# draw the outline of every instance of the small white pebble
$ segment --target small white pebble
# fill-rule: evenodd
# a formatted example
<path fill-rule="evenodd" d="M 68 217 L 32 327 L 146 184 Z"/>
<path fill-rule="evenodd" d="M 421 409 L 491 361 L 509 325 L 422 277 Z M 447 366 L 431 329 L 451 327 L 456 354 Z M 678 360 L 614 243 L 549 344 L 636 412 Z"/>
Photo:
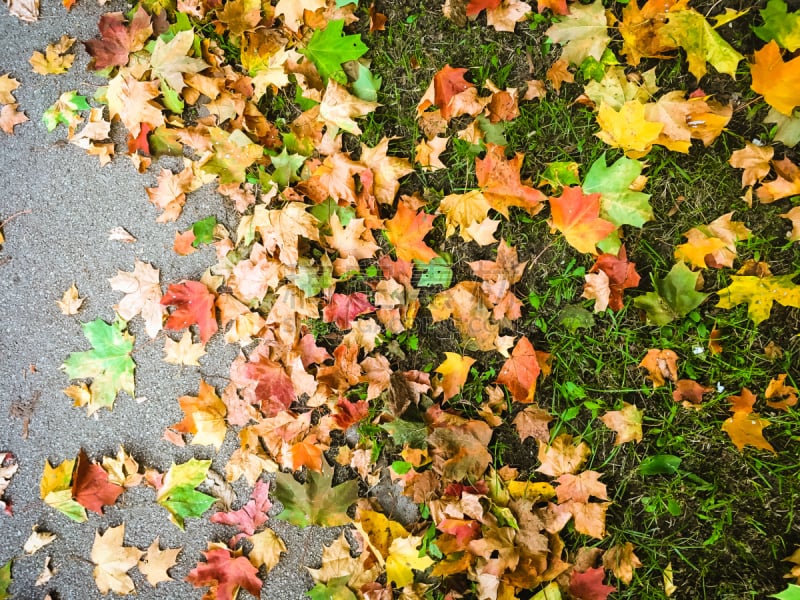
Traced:
<path fill-rule="evenodd" d="M 753 144 L 757 146 L 763 146 L 766 144 L 757 138 L 754 138 L 752 141 Z"/>
<path fill-rule="evenodd" d="M 692 348 L 692 350 L 693 354 L 698 355 L 702 354 L 706 351 L 703 347 L 699 346 L 696 346 Z"/>
<path fill-rule="evenodd" d="M 716 388 L 718 393 L 722 393 L 725 389 L 725 387 L 719 382 L 716 383 Z"/>

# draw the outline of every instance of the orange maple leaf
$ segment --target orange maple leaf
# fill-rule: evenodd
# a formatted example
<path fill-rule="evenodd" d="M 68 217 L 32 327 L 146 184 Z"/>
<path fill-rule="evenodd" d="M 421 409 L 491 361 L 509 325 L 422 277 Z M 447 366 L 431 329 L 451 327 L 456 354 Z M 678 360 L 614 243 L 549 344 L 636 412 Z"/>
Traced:
<path fill-rule="evenodd" d="M 474 363 L 476 359 L 450 352 L 445 352 L 446 360 L 434 370 L 443 376 L 441 384 L 444 394 L 444 400 L 448 400 L 460 392 L 469 374 L 470 368 Z"/>
<path fill-rule="evenodd" d="M 552 231 L 559 230 L 571 246 L 580 252 L 596 254 L 596 245 L 616 229 L 615 225 L 599 217 L 600 209 L 600 193 L 585 195 L 579 186 L 564 187 L 561 197 L 550 197 L 551 213 L 550 227 Z"/>
<path fill-rule="evenodd" d="M 486 154 L 483 159 L 476 158 L 476 177 L 484 195 L 492 207 L 509 219 L 508 208 L 514 206 L 522 208 L 532 215 L 540 212 L 545 197 L 540 191 L 521 183 L 520 176 L 520 171 L 524 157 L 523 153 L 517 153 L 513 159 L 509 160 L 505 158 L 505 147 L 493 144 L 488 144 Z"/>
<path fill-rule="evenodd" d="M 757 397 L 746 388 L 743 388 L 740 396 L 732 396 L 728 399 L 732 404 L 730 409 L 734 414 L 724 422 L 721 429 L 729 435 L 732 441 L 739 451 L 743 451 L 744 446 L 748 445 L 776 453 L 773 447 L 763 436 L 763 429 L 769 426 L 770 422 L 766 419 L 762 419 L 758 413 L 751 412 Z"/>
<path fill-rule="evenodd" d="M 516 345 L 510 358 L 504 363 L 496 382 L 507 387 L 515 401 L 523 403 L 532 403 L 535 392 L 537 379 L 541 371 L 534 348 L 528 338 L 523 336 Z"/>
<path fill-rule="evenodd" d="M 752 80 L 752 90 L 764 96 L 764 100 L 782 114 L 791 116 L 795 106 L 800 105 L 800 56 L 785 63 L 781 56 L 781 51 L 777 43 L 773 40 L 762 48 L 754 53 L 754 62 L 750 65 Z"/>
<path fill-rule="evenodd" d="M 424 237 L 432 229 L 435 216 L 422 212 L 416 213 L 404 202 L 400 202 L 395 216 L 386 223 L 385 233 L 388 240 L 395 248 L 398 259 L 406 261 L 411 261 L 415 259 L 427 263 L 439 255 L 424 242 Z"/>

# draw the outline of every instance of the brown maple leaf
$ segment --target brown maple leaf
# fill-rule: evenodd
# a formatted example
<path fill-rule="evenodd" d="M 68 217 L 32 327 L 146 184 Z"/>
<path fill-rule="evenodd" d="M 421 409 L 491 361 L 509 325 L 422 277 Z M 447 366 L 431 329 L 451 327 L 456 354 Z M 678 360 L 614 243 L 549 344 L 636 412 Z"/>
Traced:
<path fill-rule="evenodd" d="M 153 32 L 150 15 L 140 5 L 130 23 L 126 26 L 124 22 L 124 16 L 121 12 L 106 13 L 101 16 L 98 24 L 101 40 L 94 39 L 83 42 L 88 54 L 92 57 L 89 67 L 98 70 L 111 66 L 125 66 L 128 62 L 129 54 L 142 49 Z"/>
<path fill-rule="evenodd" d="M 675 381 L 678 379 L 677 366 L 678 356 L 671 350 L 649 349 L 647 354 L 640 363 L 639 366 L 648 370 L 648 377 L 653 383 L 653 387 L 656 388 L 665 385 L 667 380 Z"/>
<path fill-rule="evenodd" d="M 72 496 L 79 504 L 92 511 L 102 514 L 104 505 L 113 505 L 125 489 L 121 486 L 109 482 L 108 473 L 99 465 L 90 461 L 84 450 L 81 449 L 77 459 L 77 463 L 72 482 Z"/>

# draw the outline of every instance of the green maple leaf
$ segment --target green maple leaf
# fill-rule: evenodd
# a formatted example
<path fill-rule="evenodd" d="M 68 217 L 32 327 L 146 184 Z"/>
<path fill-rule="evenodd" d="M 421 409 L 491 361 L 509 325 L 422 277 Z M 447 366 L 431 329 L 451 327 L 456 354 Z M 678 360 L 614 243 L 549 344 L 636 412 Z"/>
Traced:
<path fill-rule="evenodd" d="M 606 162 L 606 156 L 604 152 L 591 166 L 586 176 L 582 188 L 586 194 L 599 193 L 601 197 L 601 208 L 600 217 L 611 222 L 616 226 L 627 225 L 642 227 L 645 222 L 653 219 L 653 213 L 649 201 L 650 195 L 637 191 L 632 191 L 630 187 L 643 170 L 643 163 L 623 156 L 609 167 Z"/>
<path fill-rule="evenodd" d="M 134 374 L 135 364 L 131 356 L 134 340 L 133 336 L 125 332 L 126 322 L 119 319 L 114 324 L 108 324 L 100 319 L 83 324 L 84 334 L 94 348 L 89 351 L 72 353 L 61 367 L 71 379 L 82 378 L 89 378 L 93 380 L 89 387 L 90 397 L 87 407 L 90 414 L 102 407 L 111 408 L 119 391 L 123 391 L 134 398 Z"/>
<path fill-rule="evenodd" d="M 662 326 L 669 323 L 677 318 L 685 316 L 704 301 L 710 295 L 698 292 L 694 289 L 700 273 L 691 271 L 682 261 L 674 265 L 666 277 L 654 281 L 655 291 L 645 294 L 634 299 L 634 306 L 645 311 L 647 323 Z"/>
<path fill-rule="evenodd" d="M 316 66 L 325 84 L 330 77 L 342 84 L 347 84 L 347 77 L 342 67 L 342 63 L 357 59 L 367 52 L 368 48 L 361 40 L 360 35 L 343 35 L 344 19 L 330 21 L 326 29 L 315 31 L 308 44 L 304 49 L 299 49 L 300 53 L 308 57 Z"/>
<path fill-rule="evenodd" d="M 357 596 L 346 586 L 352 575 L 347 575 L 334 578 L 325 583 L 318 583 L 311 589 L 305 592 L 311 600 L 356 600 Z"/>
<path fill-rule="evenodd" d="M 192 231 L 195 236 L 195 240 L 192 242 L 192 246 L 196 248 L 201 244 L 209 244 L 214 242 L 214 233 L 217 223 L 216 217 L 213 215 L 196 222 L 192 226 Z"/>
<path fill-rule="evenodd" d="M 70 127 L 76 126 L 80 122 L 79 111 L 92 109 L 85 96 L 79 95 L 76 90 L 62 93 L 57 102 L 50 106 L 43 114 L 42 119 L 48 131 L 53 131 L 60 123 Z"/>
<path fill-rule="evenodd" d="M 800 600 L 800 586 L 793 584 L 789 584 L 786 590 L 783 591 L 778 594 L 772 595 L 771 594 L 770 598 L 776 598 L 779 600 Z"/>
<path fill-rule="evenodd" d="M 707 73 L 706 62 L 715 67 L 718 72 L 727 74 L 735 78 L 736 69 L 743 56 L 726 42 L 715 30 L 703 15 L 692 9 L 669 13 L 669 21 L 661 30 L 664 35 L 672 39 L 674 43 L 684 49 L 687 55 L 689 71 L 699 80 Z"/>
<path fill-rule="evenodd" d="M 435 257 L 428 263 L 416 260 L 413 261 L 415 266 L 421 273 L 417 286 L 421 287 L 441 286 L 444 288 L 449 288 L 453 275 L 451 267 L 443 257 Z"/>
<path fill-rule="evenodd" d="M 299 484 L 291 474 L 277 473 L 274 495 L 284 506 L 283 511 L 276 517 L 300 527 L 311 525 L 330 526 L 344 525 L 353 521 L 345 512 L 358 498 L 358 481 L 350 480 L 334 487 L 332 483 L 334 471 L 324 460 L 321 474 L 309 470 L 306 484 Z"/>
<path fill-rule="evenodd" d="M 188 517 L 199 517 L 215 502 L 215 498 L 193 489 L 204 481 L 207 475 L 212 460 L 200 460 L 192 459 L 185 463 L 177 465 L 173 464 L 165 476 L 163 484 L 157 495 L 157 502 L 169 511 L 171 520 L 182 529 L 184 528 L 184 519 Z"/>
<path fill-rule="evenodd" d="M 751 276 L 732 276 L 732 283 L 727 287 L 718 291 L 720 300 L 716 306 L 720 308 L 729 309 L 738 304 L 743 303 L 748 303 L 748 315 L 756 325 L 767 319 L 770 314 L 773 302 L 777 302 L 782 305 L 800 308 L 800 287 L 791 281 L 795 274 L 761 277 Z"/>
<path fill-rule="evenodd" d="M 769 0 L 765 9 L 760 10 L 760 14 L 764 21 L 764 25 L 752 28 L 757 36 L 766 42 L 774 39 L 779 46 L 793 52 L 800 47 L 800 10 L 789 14 L 786 2 L 782 0 Z"/>
<path fill-rule="evenodd" d="M 12 597 L 12 595 L 7 591 L 12 581 L 11 570 L 13 559 L 11 559 L 0 568 L 0 600 L 4 600 Z"/>

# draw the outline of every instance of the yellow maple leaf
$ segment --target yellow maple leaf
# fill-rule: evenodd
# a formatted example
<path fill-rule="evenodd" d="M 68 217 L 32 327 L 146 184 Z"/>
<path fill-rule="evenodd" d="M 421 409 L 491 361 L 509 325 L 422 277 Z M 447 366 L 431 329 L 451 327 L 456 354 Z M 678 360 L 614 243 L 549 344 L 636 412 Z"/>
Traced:
<path fill-rule="evenodd" d="M 793 274 L 788 275 L 759 277 L 755 276 L 731 276 L 732 283 L 727 287 L 718 291 L 720 299 L 716 306 L 720 308 L 729 309 L 741 303 L 748 303 L 748 315 L 756 325 L 769 317 L 773 302 L 777 302 L 784 306 L 800 308 L 800 286 L 792 283 Z"/>
<path fill-rule="evenodd" d="M 480 190 L 473 190 L 463 194 L 450 194 L 443 199 L 439 206 L 439 211 L 445 215 L 446 237 L 453 235 L 458 227 L 462 238 L 467 242 L 473 237 L 466 230 L 474 224 L 482 222 L 488 217 L 488 212 L 491 207 L 489 201 Z"/>
<path fill-rule="evenodd" d="M 62 35 L 59 41 L 47 46 L 43 55 L 40 51 L 35 51 L 29 60 L 34 72 L 41 75 L 58 74 L 66 73 L 73 63 L 75 58 L 75 54 L 68 53 L 76 40 L 66 35 Z"/>
<path fill-rule="evenodd" d="M 213 387 L 201 380 L 198 397 L 184 396 L 178 399 L 180 405 L 185 414 L 184 419 L 171 427 L 179 432 L 194 434 L 191 444 L 206 445 L 213 445 L 219 450 L 224 440 L 227 429 L 227 424 L 225 419 L 227 412 L 226 406 L 217 395 Z"/>
<path fill-rule="evenodd" d="M 388 583 L 393 583 L 400 589 L 413 582 L 413 570 L 423 571 L 433 565 L 434 561 L 428 555 L 420 556 L 418 548 L 422 540 L 422 536 L 411 536 L 403 538 L 396 538 L 392 541 L 386 561 L 386 570 Z"/>
<path fill-rule="evenodd" d="M 94 565 L 94 576 L 96 584 L 102 595 L 111 592 L 123 595 L 132 593 L 135 589 L 132 579 L 127 575 L 127 571 L 137 565 L 142 554 L 139 548 L 123 546 L 125 523 L 115 527 L 111 527 L 103 534 L 96 532 L 95 539 L 91 553 L 91 559 Z"/>
<path fill-rule="evenodd" d="M 664 127 L 662 123 L 655 123 L 648 121 L 645 117 L 645 106 L 637 101 L 629 101 L 624 103 L 620 110 L 616 111 L 603 102 L 598 109 L 597 121 L 602 130 L 595 135 L 611 146 L 622 149 L 629 158 L 640 158 L 648 153 L 657 141 Z"/>
<path fill-rule="evenodd" d="M 441 384 L 444 394 L 444 400 L 448 400 L 460 392 L 469 374 L 470 369 L 476 359 L 450 352 L 445 352 L 446 360 L 434 370 L 443 376 Z"/>

